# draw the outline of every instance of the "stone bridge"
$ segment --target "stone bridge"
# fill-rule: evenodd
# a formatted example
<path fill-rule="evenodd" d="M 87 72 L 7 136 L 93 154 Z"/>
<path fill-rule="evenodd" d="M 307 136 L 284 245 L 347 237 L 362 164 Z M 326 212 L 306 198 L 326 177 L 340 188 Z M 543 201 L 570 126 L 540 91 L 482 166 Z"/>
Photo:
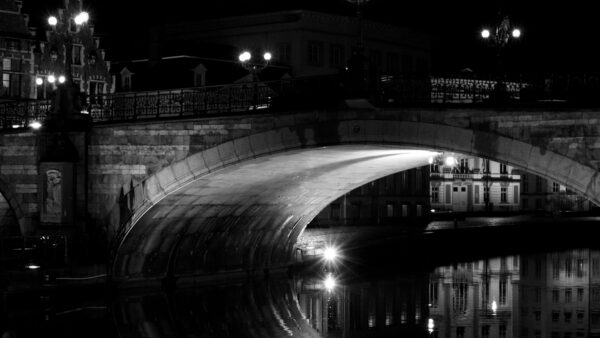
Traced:
<path fill-rule="evenodd" d="M 84 135 L 69 134 L 73 143 L 84 146 L 85 152 L 76 165 L 77 174 L 85 185 L 74 187 L 76 223 L 72 227 L 114 248 L 113 279 L 120 281 L 159 281 L 169 276 L 182 280 L 223 271 L 260 271 L 269 267 L 282 267 L 289 263 L 295 241 L 312 218 L 329 203 L 355 187 L 395 172 L 426 164 L 432 154 L 424 151 L 449 151 L 478 156 L 504 162 L 561 183 L 581 193 L 596 203 L 600 203 L 600 179 L 597 172 L 600 155 L 600 112 L 562 109 L 508 109 L 454 108 L 347 109 L 227 116 L 105 124 L 96 124 Z M 40 234 L 55 229 L 40 220 L 43 183 L 40 170 L 40 149 L 43 141 L 37 131 L 16 129 L 0 135 L 0 216 L 5 227 L 13 221 L 23 234 Z"/>

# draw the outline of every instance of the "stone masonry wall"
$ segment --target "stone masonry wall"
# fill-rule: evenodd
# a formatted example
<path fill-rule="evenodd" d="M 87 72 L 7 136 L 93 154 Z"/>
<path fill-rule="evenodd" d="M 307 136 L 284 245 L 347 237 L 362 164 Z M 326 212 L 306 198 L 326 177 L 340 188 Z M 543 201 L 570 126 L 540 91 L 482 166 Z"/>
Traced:
<path fill-rule="evenodd" d="M 39 220 L 38 201 L 38 148 L 36 135 L 31 132 L 14 132 L 5 134 L 0 137 L 0 191 L 7 203 L 13 210 L 23 234 L 33 234 Z"/>

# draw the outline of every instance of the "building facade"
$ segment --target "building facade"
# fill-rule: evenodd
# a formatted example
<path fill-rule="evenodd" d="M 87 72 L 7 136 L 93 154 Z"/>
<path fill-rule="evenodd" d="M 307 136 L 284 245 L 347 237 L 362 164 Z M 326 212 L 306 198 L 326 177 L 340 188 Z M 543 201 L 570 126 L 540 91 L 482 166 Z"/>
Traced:
<path fill-rule="evenodd" d="M 336 74 L 345 69 L 348 60 L 356 50 L 362 41 L 362 47 L 375 75 L 390 75 L 415 72 L 428 73 L 431 65 L 431 42 L 428 36 L 408 29 L 382 23 L 366 20 L 359 21 L 357 18 L 304 10 L 295 10 L 269 13 L 174 24 L 165 26 L 163 41 L 181 45 L 194 45 L 208 43 L 229 45 L 239 52 L 249 50 L 258 56 L 267 51 L 273 53 L 273 64 L 290 67 L 293 77 L 332 74 Z M 237 53 L 230 58 L 237 60 Z M 358 35 L 362 29 L 362 39 Z"/>
<path fill-rule="evenodd" d="M 35 98 L 34 58 L 35 36 L 35 32 L 28 27 L 29 21 L 28 15 L 21 13 L 22 1 L 16 1 L 6 0 L 0 2 L 0 59 L 1 63 L 0 72 L 1 79 L 0 86 L 0 101 L 4 100 L 27 99 Z"/>
<path fill-rule="evenodd" d="M 448 164 L 445 158 L 439 157 L 431 164 L 430 175 L 431 184 L 430 191 L 432 209 L 439 211 L 472 212 L 485 211 L 520 211 L 520 173 L 513 167 L 506 164 L 472 156 L 451 154 L 452 159 Z"/>
<path fill-rule="evenodd" d="M 483 338 L 496 337 L 505 338 L 518 336 L 513 333 L 519 326 L 517 313 L 520 287 L 519 280 L 519 266 L 520 260 L 518 256 L 506 256 L 471 262 L 465 262 L 449 266 L 437 267 L 430 277 L 428 294 L 429 315 L 434 326 L 433 337 L 479 337 Z"/>
<path fill-rule="evenodd" d="M 58 24 L 52 28 L 49 24 L 43 38 L 36 37 L 36 29 L 29 26 L 29 16 L 21 13 L 22 1 L 5 0 L 0 3 L 0 58 L 2 62 L 0 69 L 2 80 L 0 88 L 0 100 L 50 99 L 56 87 L 56 83 L 49 83 L 48 76 L 66 75 L 66 63 L 70 61 L 73 80 L 81 92 L 91 97 L 114 92 L 114 82 L 110 73 L 110 62 L 106 60 L 105 50 L 100 47 L 100 39 L 94 33 L 94 27 L 87 23 L 76 25 L 72 18 L 85 9 L 82 2 L 64 0 L 63 7 L 51 14 L 57 16 Z M 68 48 L 69 43 L 73 48 Z"/>
<path fill-rule="evenodd" d="M 43 80 L 41 85 L 36 86 L 36 98 L 41 99 L 50 98 L 56 85 L 47 81 L 49 75 L 66 75 L 68 61 L 71 66 L 71 72 L 74 84 L 78 86 L 81 92 L 93 99 L 94 96 L 114 92 L 114 82 L 110 73 L 110 61 L 106 61 L 106 51 L 100 47 L 100 38 L 94 34 L 94 26 L 88 23 L 77 25 L 72 18 L 85 9 L 81 1 L 74 1 L 64 0 L 64 7 L 57 10 L 57 13 L 53 13 L 58 19 L 58 24 L 53 27 L 49 26 L 45 33 L 45 40 L 39 42 L 39 47 L 35 56 L 35 77 Z M 68 44 L 73 46 L 69 52 Z"/>
<path fill-rule="evenodd" d="M 404 171 L 373 181 L 353 190 L 339 198 L 324 208 L 308 226 L 310 228 L 340 226 L 405 225 L 412 225 L 426 223 L 430 208 L 428 203 L 429 171 L 427 166 Z"/>
<path fill-rule="evenodd" d="M 583 196 L 572 191 L 565 186 L 531 173 L 521 172 L 521 188 L 522 192 L 521 196 L 522 202 L 521 206 L 523 211 L 569 211 L 582 212 L 594 210 L 594 204 Z"/>
<path fill-rule="evenodd" d="M 518 333 L 518 337 L 597 337 L 600 333 L 600 254 L 597 250 L 581 249 L 550 253 L 531 255 L 522 260 L 521 268 L 520 327 Z"/>

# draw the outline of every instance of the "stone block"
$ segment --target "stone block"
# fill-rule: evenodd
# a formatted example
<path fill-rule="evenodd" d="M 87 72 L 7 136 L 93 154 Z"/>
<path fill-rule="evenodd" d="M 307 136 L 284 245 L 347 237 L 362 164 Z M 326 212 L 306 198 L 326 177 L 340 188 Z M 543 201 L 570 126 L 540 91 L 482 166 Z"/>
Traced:
<path fill-rule="evenodd" d="M 270 152 L 270 148 L 268 144 L 268 140 L 266 135 L 263 133 L 256 133 L 258 134 L 253 134 L 249 136 L 249 141 L 252 151 L 253 152 L 255 156 L 266 154 Z"/>
<path fill-rule="evenodd" d="M 158 176 L 152 176 L 144 181 L 145 190 L 146 190 L 145 194 L 144 194 L 151 203 L 152 204 L 161 199 L 165 194 L 165 193 L 157 177 Z"/>
<path fill-rule="evenodd" d="M 224 165 L 221 161 L 217 147 L 213 147 L 205 150 L 202 153 L 206 167 L 211 171 L 221 167 Z"/>
<path fill-rule="evenodd" d="M 243 160 L 254 157 L 254 153 L 252 151 L 250 144 L 249 138 L 246 136 L 233 140 L 232 143 L 233 141 L 234 150 L 238 159 Z"/>
<path fill-rule="evenodd" d="M 228 141 L 219 145 L 216 147 L 219 154 L 219 157 L 223 165 L 228 165 L 239 161 L 235 152 L 235 150 L 234 145 L 232 141 Z"/>
<path fill-rule="evenodd" d="M 302 144 L 299 136 L 297 132 L 291 127 L 284 127 L 280 129 L 279 129 L 281 137 L 282 145 L 283 145 L 285 149 L 289 149 L 298 148 L 302 146 Z"/>
<path fill-rule="evenodd" d="M 190 169 L 187 161 L 179 161 L 171 165 L 171 167 L 174 177 L 179 183 L 179 185 L 188 181 L 193 178 L 193 175 Z"/>
<path fill-rule="evenodd" d="M 280 151 L 285 149 L 285 146 L 282 141 L 282 135 L 280 129 L 275 129 L 277 130 L 270 130 L 265 132 L 265 136 L 266 136 L 270 152 L 275 152 Z"/>

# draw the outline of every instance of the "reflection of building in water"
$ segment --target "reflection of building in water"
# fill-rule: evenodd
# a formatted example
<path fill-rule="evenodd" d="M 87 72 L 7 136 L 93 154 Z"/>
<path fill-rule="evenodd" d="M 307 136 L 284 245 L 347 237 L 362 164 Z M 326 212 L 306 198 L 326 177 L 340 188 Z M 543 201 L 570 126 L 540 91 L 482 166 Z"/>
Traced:
<path fill-rule="evenodd" d="M 515 256 L 510 256 L 469 263 L 461 263 L 456 265 L 437 268 L 432 274 L 429 284 L 429 313 L 435 325 L 433 336 L 442 337 L 516 337 L 515 333 L 517 316 L 514 310 L 519 292 L 519 259 Z"/>
<path fill-rule="evenodd" d="M 431 166 L 430 172 L 431 188 L 431 207 L 436 210 L 450 210 L 462 212 L 473 211 L 519 211 L 520 203 L 519 173 L 512 167 L 506 164 L 467 155 L 457 155 L 451 163 L 446 164 L 443 157 L 438 158 Z"/>
<path fill-rule="evenodd" d="M 519 337 L 600 337 L 600 252 L 585 249 L 556 253 L 532 255 L 522 260 L 521 273 L 520 324 Z"/>
<path fill-rule="evenodd" d="M 377 281 L 352 284 L 337 287 L 331 293 L 324 290 L 320 280 L 302 281 L 302 285 L 298 291 L 298 298 L 300 306 L 311 326 L 317 330 L 325 337 L 376 337 L 409 332 L 425 332 L 427 316 L 426 278 L 411 277 L 409 278 L 398 278 L 392 281 Z"/>

